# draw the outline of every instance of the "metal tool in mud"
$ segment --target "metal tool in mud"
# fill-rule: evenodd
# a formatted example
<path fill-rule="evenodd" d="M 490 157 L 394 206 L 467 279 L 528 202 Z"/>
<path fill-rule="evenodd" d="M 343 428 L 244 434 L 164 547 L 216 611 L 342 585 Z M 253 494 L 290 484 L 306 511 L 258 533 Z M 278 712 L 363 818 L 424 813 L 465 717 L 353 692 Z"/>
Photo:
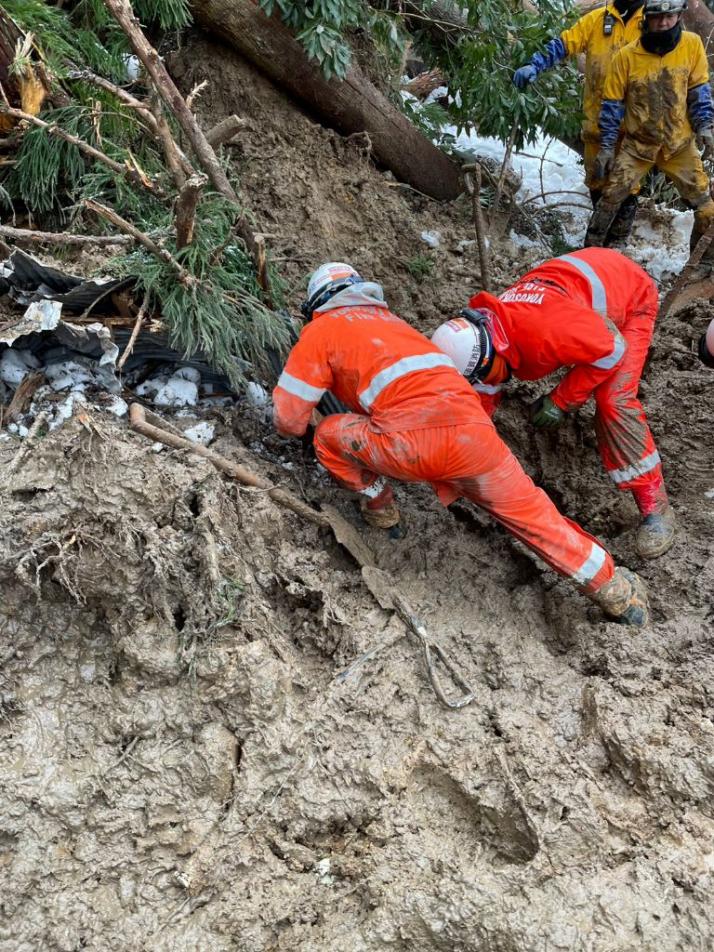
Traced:
<path fill-rule="evenodd" d="M 323 505 L 322 511 L 328 518 L 336 538 L 355 558 L 361 566 L 361 574 L 365 585 L 382 609 L 394 611 L 411 634 L 419 641 L 431 686 L 438 699 L 448 708 L 459 709 L 466 706 L 474 700 L 475 692 L 448 657 L 442 647 L 430 637 L 425 626 L 397 588 L 394 578 L 388 573 L 375 566 L 373 556 L 356 529 L 349 523 L 331 506 Z M 386 647 L 390 647 L 398 638 L 386 642 L 362 655 L 336 677 L 343 682 L 350 673 Z M 446 696 L 435 666 L 440 662 L 455 684 L 464 693 L 452 699 Z"/>
<path fill-rule="evenodd" d="M 362 577 L 366 586 L 383 609 L 394 611 L 405 625 L 408 634 L 412 634 L 419 642 L 430 683 L 438 699 L 447 707 L 455 710 L 465 707 L 475 699 L 475 692 L 439 644 L 431 639 L 425 626 L 415 613 L 401 594 L 395 589 L 394 580 L 389 574 L 373 566 L 362 566 Z M 346 669 L 337 676 L 337 680 L 345 681 L 350 674 L 376 654 L 400 640 L 401 636 L 385 642 L 360 656 Z M 463 693 L 453 698 L 448 697 L 442 685 L 437 669 L 437 663 L 441 664 L 451 678 L 453 682 Z"/>
<path fill-rule="evenodd" d="M 262 489 L 275 501 L 318 526 L 330 528 L 337 542 L 349 552 L 360 566 L 363 580 L 369 592 L 382 608 L 395 611 L 408 630 L 420 643 L 430 683 L 438 699 L 449 709 L 459 709 L 474 701 L 475 693 L 439 644 L 431 639 L 425 627 L 399 592 L 394 579 L 386 572 L 376 567 L 373 553 L 356 529 L 333 507 L 325 505 L 321 511 L 316 510 L 289 492 L 273 485 L 270 481 L 208 448 L 197 444 L 147 420 L 147 411 L 139 404 L 135 403 L 130 406 L 129 417 L 131 428 L 152 440 L 176 449 L 186 450 L 209 460 L 218 469 L 244 485 Z M 441 664 L 463 694 L 453 699 L 446 695 L 436 670 L 436 663 Z M 392 641 L 358 658 L 347 671 L 363 663 Z"/>

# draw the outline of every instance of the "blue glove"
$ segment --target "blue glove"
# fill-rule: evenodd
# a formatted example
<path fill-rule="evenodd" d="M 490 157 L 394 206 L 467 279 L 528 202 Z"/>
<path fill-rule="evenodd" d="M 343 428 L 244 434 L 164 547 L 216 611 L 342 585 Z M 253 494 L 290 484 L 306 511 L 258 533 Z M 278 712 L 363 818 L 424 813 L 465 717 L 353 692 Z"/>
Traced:
<path fill-rule="evenodd" d="M 538 74 L 537 68 L 532 64 L 528 64 L 516 70 L 512 79 L 513 84 L 519 89 L 524 89 L 534 81 Z"/>

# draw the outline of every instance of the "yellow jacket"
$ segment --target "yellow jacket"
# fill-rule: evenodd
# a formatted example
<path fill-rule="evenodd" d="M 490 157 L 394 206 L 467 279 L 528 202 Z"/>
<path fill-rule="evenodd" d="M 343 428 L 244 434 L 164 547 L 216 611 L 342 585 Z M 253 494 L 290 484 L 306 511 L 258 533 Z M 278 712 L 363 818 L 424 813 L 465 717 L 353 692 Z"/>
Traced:
<path fill-rule="evenodd" d="M 686 144 L 694 134 L 688 117 L 687 100 L 688 91 L 709 81 L 707 60 L 701 38 L 694 33 L 683 31 L 679 43 L 672 51 L 662 56 L 647 52 L 638 40 L 621 49 L 613 59 L 603 90 L 603 100 L 625 101 L 624 133 L 639 143 L 644 157 L 653 157 L 661 149 L 665 158 L 669 158 Z"/>
<path fill-rule="evenodd" d="M 620 14 L 613 5 L 591 11 L 584 15 L 570 28 L 560 34 L 568 56 L 586 53 L 583 105 L 584 119 L 582 132 L 584 139 L 599 140 L 598 122 L 606 73 L 614 56 L 620 49 L 640 37 L 643 14 L 642 6 L 624 23 Z M 613 30 L 609 37 L 603 33 L 604 17 L 609 12 L 613 19 Z"/>

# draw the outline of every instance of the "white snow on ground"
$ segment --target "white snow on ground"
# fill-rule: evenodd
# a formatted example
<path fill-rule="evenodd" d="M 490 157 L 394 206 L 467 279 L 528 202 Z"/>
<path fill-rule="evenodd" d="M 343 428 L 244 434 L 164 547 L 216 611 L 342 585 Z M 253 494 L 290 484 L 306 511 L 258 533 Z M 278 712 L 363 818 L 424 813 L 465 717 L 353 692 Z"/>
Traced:
<path fill-rule="evenodd" d="M 215 434 L 215 425 L 207 421 L 203 421 L 185 430 L 183 435 L 192 442 L 198 444 L 206 446 L 210 444 L 214 438 Z"/>
<path fill-rule="evenodd" d="M 581 157 L 558 140 L 539 136 L 537 140 L 511 156 L 511 166 L 521 178 L 521 186 L 517 195 L 519 202 L 555 209 L 561 218 L 565 240 L 575 247 L 581 247 L 591 212 L 589 194 L 584 182 L 584 172 Z M 692 212 L 679 212 L 661 207 L 657 208 L 657 225 L 653 226 L 646 209 L 640 208 L 634 230 L 625 252 L 647 270 L 656 281 L 668 280 L 679 273 L 689 257 L 689 237 L 693 219 Z M 458 132 L 456 126 L 443 126 L 442 133 L 453 137 L 455 154 L 464 162 L 481 155 L 502 164 L 506 146 L 497 139 L 480 136 L 475 132 Z M 515 246 L 526 248 L 542 247 L 542 243 L 512 231 L 510 237 Z M 449 96 L 448 88 L 442 86 L 432 91 L 425 101 L 424 105 Z M 420 102 L 404 90 L 401 95 L 410 101 L 414 109 L 420 109 Z"/>
<path fill-rule="evenodd" d="M 555 209 L 561 217 L 567 242 L 577 247 L 582 245 L 591 210 L 589 194 L 584 182 L 584 171 L 580 157 L 558 140 L 539 137 L 535 143 L 512 155 L 511 165 L 521 179 L 521 186 L 517 195 L 519 202 Z M 672 277 L 682 269 L 689 255 L 689 239 L 693 218 L 692 212 L 681 212 L 658 207 L 658 217 L 663 219 L 653 226 L 646 209 L 640 208 L 633 233 L 625 251 L 658 281 Z M 444 130 L 455 136 L 457 153 L 462 157 L 483 156 L 502 164 L 506 146 L 497 139 L 479 136 L 475 133 L 457 133 L 455 127 L 448 127 Z M 511 239 L 519 247 L 534 247 L 538 242 L 512 232 Z"/>

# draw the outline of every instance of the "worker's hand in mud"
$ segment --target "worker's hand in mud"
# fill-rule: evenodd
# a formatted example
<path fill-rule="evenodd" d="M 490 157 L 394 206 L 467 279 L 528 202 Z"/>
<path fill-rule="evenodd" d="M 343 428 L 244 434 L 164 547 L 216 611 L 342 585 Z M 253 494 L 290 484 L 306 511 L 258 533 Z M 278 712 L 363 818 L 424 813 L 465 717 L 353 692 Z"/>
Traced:
<path fill-rule="evenodd" d="M 710 128 L 706 128 L 698 132 L 696 137 L 698 146 L 702 151 L 702 155 L 704 159 L 710 159 L 714 158 L 714 129 Z"/>
<path fill-rule="evenodd" d="M 536 67 L 531 64 L 528 64 L 515 71 L 512 81 L 515 86 L 520 90 L 527 88 L 536 78 L 538 74 Z"/>
<path fill-rule="evenodd" d="M 594 178 L 598 180 L 607 178 L 613 166 L 615 157 L 613 148 L 603 147 L 599 151 L 596 157 L 593 170 Z"/>
<path fill-rule="evenodd" d="M 534 425 L 540 428 L 554 428 L 558 426 L 562 423 L 566 416 L 565 412 L 556 405 L 547 394 L 537 399 L 531 406 L 531 418 Z"/>

